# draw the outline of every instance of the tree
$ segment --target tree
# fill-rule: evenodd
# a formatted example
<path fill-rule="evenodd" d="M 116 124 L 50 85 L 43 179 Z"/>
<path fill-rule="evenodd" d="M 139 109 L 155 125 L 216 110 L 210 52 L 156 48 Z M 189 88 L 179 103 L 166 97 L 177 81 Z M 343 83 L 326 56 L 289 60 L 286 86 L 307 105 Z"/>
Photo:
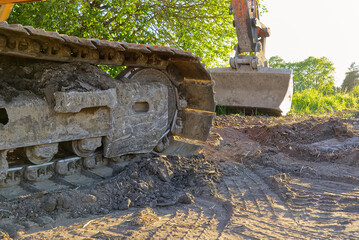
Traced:
<path fill-rule="evenodd" d="M 235 29 L 232 24 L 233 18 L 229 13 L 230 0 L 221 1 L 213 0 L 76 0 L 50 0 L 43 2 L 20 4 L 16 5 L 9 19 L 9 23 L 17 23 L 45 29 L 49 31 L 57 31 L 61 33 L 88 38 L 96 38 L 119 41 L 169 46 L 190 50 L 202 58 L 203 62 L 208 63 L 212 67 L 221 62 L 227 63 L 236 41 Z"/>
<path fill-rule="evenodd" d="M 354 62 L 353 62 L 348 69 L 350 71 L 346 72 L 346 76 L 343 82 L 341 87 L 343 91 L 350 91 L 357 85 L 359 85 L 359 66 Z"/>
<path fill-rule="evenodd" d="M 16 4 L 8 22 L 41 28 L 51 31 L 87 38 L 95 38 L 136 43 L 144 43 L 154 45 L 169 46 L 191 51 L 200 57 L 207 67 L 219 67 L 227 64 L 237 40 L 235 30 L 232 24 L 233 16 L 229 14 L 230 0 L 219 1 L 215 0 L 48 0 L 44 2 Z M 267 12 L 266 7 L 262 4 L 262 0 L 259 0 L 260 14 Z"/>
<path fill-rule="evenodd" d="M 333 63 L 325 57 L 320 58 L 310 57 L 302 61 L 296 62 L 286 62 L 278 56 L 275 56 L 270 58 L 269 62 L 271 67 L 289 69 L 293 70 L 294 91 L 299 92 L 305 89 L 316 89 L 322 92 L 326 93 L 330 93 L 334 91 L 334 75 L 335 69 Z"/>

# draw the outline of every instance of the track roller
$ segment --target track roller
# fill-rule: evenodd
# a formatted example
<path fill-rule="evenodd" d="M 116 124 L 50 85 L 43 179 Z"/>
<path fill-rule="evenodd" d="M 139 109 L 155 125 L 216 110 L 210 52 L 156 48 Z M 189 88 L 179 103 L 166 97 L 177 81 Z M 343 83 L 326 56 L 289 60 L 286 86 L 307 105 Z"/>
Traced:
<path fill-rule="evenodd" d="M 49 144 L 34 146 L 29 147 L 25 148 L 26 154 L 27 157 L 30 162 L 37 165 L 46 163 L 50 161 L 58 151 L 58 143 L 52 143 L 54 144 Z"/>
<path fill-rule="evenodd" d="M 101 147 L 102 143 L 102 138 L 100 137 L 96 137 L 98 138 L 90 138 L 73 141 L 70 143 L 72 152 L 81 157 L 87 157 L 94 153 L 97 148 Z"/>

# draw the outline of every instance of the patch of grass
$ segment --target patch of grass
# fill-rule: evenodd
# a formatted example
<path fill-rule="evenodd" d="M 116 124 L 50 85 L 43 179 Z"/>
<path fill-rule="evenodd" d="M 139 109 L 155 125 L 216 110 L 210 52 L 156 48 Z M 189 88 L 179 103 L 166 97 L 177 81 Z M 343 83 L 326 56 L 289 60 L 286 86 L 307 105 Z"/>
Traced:
<path fill-rule="evenodd" d="M 317 90 L 313 89 L 306 89 L 300 92 L 294 93 L 292 103 L 292 107 L 291 111 L 288 115 L 327 115 L 336 114 L 339 112 L 346 112 L 346 114 L 353 115 L 352 111 L 359 111 L 359 86 L 357 86 L 349 92 L 342 92 L 330 94 L 325 94 Z M 250 110 L 238 109 L 222 106 L 216 106 L 216 114 L 220 116 L 221 115 L 239 114 L 243 116 L 247 115 L 261 116 L 266 115 L 258 111 L 254 110 Z"/>
<path fill-rule="evenodd" d="M 328 114 L 332 114 L 339 111 L 350 110 L 359 110 L 359 104 L 358 95 L 353 91 L 349 93 L 345 93 L 325 94 L 314 89 L 307 89 L 303 91 L 295 94 L 294 93 L 293 97 L 291 114 L 299 115 L 304 114 L 315 115 Z"/>
<path fill-rule="evenodd" d="M 216 115 L 220 116 L 223 115 L 237 114 L 237 112 L 229 107 L 217 105 L 216 108 Z"/>
<path fill-rule="evenodd" d="M 218 116 L 225 115 L 229 115 L 233 114 L 243 116 L 267 116 L 267 114 L 262 111 L 258 109 L 254 108 L 248 109 L 250 108 L 236 107 L 230 107 L 217 105 L 216 108 L 216 115 Z"/>

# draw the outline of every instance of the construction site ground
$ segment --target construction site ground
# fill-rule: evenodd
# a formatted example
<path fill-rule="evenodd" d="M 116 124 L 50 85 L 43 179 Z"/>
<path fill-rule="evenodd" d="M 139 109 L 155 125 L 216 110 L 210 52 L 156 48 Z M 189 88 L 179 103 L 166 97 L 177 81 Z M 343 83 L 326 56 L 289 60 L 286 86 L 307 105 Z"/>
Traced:
<path fill-rule="evenodd" d="M 0 230 L 3 238 L 30 239 L 359 239 L 359 112 L 346 112 L 336 116 L 314 117 L 304 117 L 290 116 L 278 118 L 263 116 L 250 116 L 230 115 L 217 117 L 211 131 L 211 136 L 201 153 L 189 158 L 174 156 L 165 157 L 151 154 L 136 157 L 112 178 L 86 188 L 62 190 L 60 185 L 58 191 L 25 196 L 12 201 L 4 201 L 0 203 Z"/>

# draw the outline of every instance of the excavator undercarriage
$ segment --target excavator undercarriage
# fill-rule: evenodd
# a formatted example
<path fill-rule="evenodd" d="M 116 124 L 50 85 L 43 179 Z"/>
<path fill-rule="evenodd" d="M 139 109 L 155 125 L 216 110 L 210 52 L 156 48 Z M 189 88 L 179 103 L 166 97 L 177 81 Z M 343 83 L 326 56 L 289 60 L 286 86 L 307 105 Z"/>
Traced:
<path fill-rule="evenodd" d="M 269 29 L 259 22 L 256 0 L 232 0 L 238 39 L 235 56 L 230 60 L 231 68 L 205 70 L 198 57 L 189 52 L 174 48 L 94 39 L 85 39 L 6 22 L 14 3 L 37 1 L 35 0 L 0 0 L 0 87 L 0 199 L 14 196 L 13 192 L 35 192 L 39 189 L 57 189 L 58 183 L 76 187 L 74 177 L 71 181 L 65 177 L 75 175 L 106 178 L 95 169 L 110 168 L 110 177 L 127 157 L 142 153 L 190 155 L 198 150 L 207 139 L 215 113 L 214 78 L 215 82 L 216 100 L 220 105 L 259 109 L 280 115 L 289 111 L 292 88 L 291 72 L 286 70 L 270 69 L 264 54 L 265 40 L 269 33 Z M 97 65 L 123 66 L 124 70 L 114 79 L 102 70 Z"/>
<path fill-rule="evenodd" d="M 124 155 L 153 152 L 168 154 L 190 155 L 203 145 L 208 136 L 214 114 L 213 81 L 198 59 L 189 52 L 172 48 L 77 38 L 19 25 L 10 25 L 5 22 L 0 22 L 0 136 L 0 188 L 17 185 L 24 181 L 36 182 L 51 178 L 55 175 L 67 175 L 76 173 L 82 168 L 94 168 Z M 113 79 L 95 65 L 111 65 L 127 67 L 117 78 Z"/>

